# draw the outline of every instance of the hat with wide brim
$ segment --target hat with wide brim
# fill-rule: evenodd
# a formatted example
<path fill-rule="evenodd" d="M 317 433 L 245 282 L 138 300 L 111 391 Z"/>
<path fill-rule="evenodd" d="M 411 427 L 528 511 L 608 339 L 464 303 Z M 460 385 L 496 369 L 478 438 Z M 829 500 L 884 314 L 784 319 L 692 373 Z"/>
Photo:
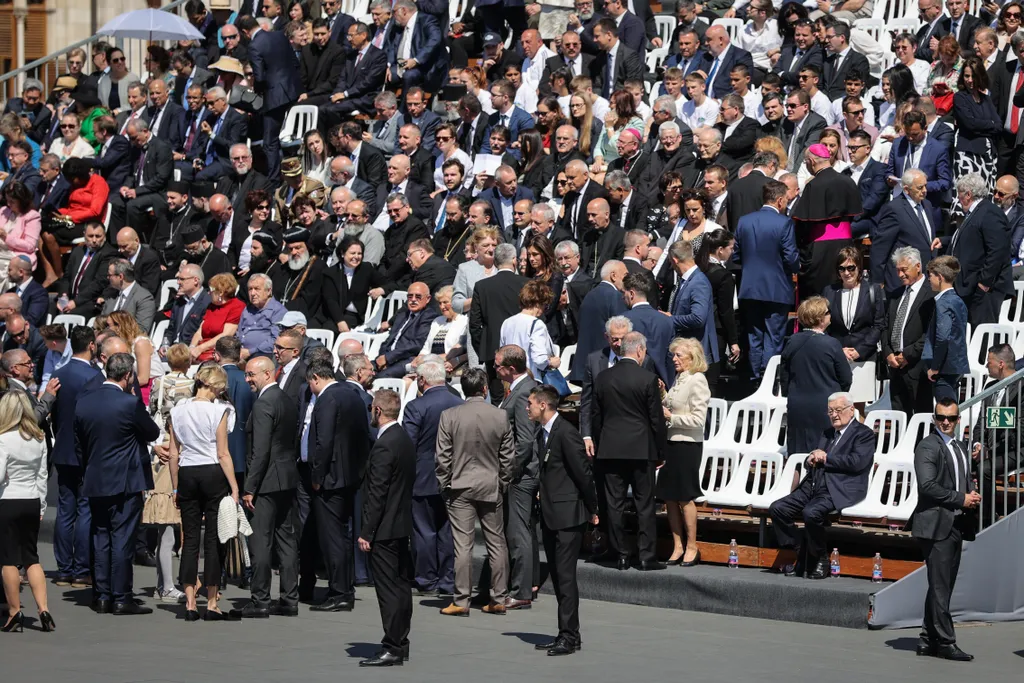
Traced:
<path fill-rule="evenodd" d="M 224 56 L 210 66 L 210 70 L 231 73 L 244 77 L 244 71 L 241 62 L 237 59 L 232 57 Z"/>

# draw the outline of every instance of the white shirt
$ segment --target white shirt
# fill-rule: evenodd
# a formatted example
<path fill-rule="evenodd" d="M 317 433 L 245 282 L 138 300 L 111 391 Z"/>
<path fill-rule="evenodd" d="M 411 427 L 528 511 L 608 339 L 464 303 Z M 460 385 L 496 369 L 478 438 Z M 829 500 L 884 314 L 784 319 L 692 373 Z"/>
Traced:
<path fill-rule="evenodd" d="M 844 95 L 831 102 L 832 115 L 836 125 L 841 126 L 845 132 L 845 121 L 842 110 Z M 873 106 L 864 106 L 864 125 L 875 126 L 874 110 Z M 866 98 L 862 96 L 862 104 L 865 102 Z M 920 90 L 917 92 L 924 92 Z"/>
<path fill-rule="evenodd" d="M 546 61 L 552 57 L 557 56 L 546 45 L 542 45 L 538 50 L 534 58 L 527 57 L 522 64 L 522 80 L 525 85 L 528 82 L 532 84 L 534 89 L 541 83 Z M 526 111 L 533 111 L 531 108 Z"/>
<path fill-rule="evenodd" d="M 695 101 L 689 100 L 684 103 L 679 117 L 692 129 L 709 126 L 713 125 L 717 119 L 720 109 L 719 101 L 706 97 L 704 102 L 700 105 L 696 105 Z"/>
<path fill-rule="evenodd" d="M 931 68 L 927 61 L 915 59 L 908 67 L 913 75 L 915 85 L 915 89 L 919 92 L 928 92 L 928 79 Z"/>
<path fill-rule="evenodd" d="M 907 194 L 906 198 L 911 207 L 913 215 L 918 218 L 923 214 L 928 228 L 928 241 L 930 243 L 936 234 L 935 228 L 929 219 L 927 211 L 918 212 L 918 203 L 913 200 Z"/>
<path fill-rule="evenodd" d="M 851 331 L 859 301 L 860 289 L 859 285 L 849 289 L 844 288 L 840 290 L 840 313 L 847 329 Z"/>
<path fill-rule="evenodd" d="M 1006 117 L 1004 123 L 1004 127 L 1007 132 L 1011 132 L 1011 125 L 1013 118 L 1013 113 L 1014 109 L 1012 101 L 1012 94 L 1017 92 L 1017 85 L 1020 78 L 1024 77 L 1024 73 L 1020 64 L 1018 64 L 1011 79 L 1009 92 L 1011 95 L 1010 100 L 1008 104 Z M 1021 109 L 1017 109 L 1019 115 Z"/>
<path fill-rule="evenodd" d="M 132 289 L 137 284 L 133 282 L 128 284 L 119 294 L 115 303 L 114 311 L 122 310 Z"/>
<path fill-rule="evenodd" d="M 810 105 L 811 111 L 818 114 L 824 118 L 827 125 L 833 125 L 836 121 L 833 113 L 832 104 L 827 95 L 823 91 L 819 90 L 811 97 Z"/>
<path fill-rule="evenodd" d="M 45 440 L 24 439 L 16 429 L 0 435 L 0 500 L 19 500 L 34 499 L 39 501 L 41 515 L 46 511 L 47 483 L 48 476 Z"/>
<path fill-rule="evenodd" d="M 403 60 L 407 60 L 412 58 L 411 42 L 414 31 L 415 23 L 418 16 L 418 12 L 414 12 L 410 17 L 403 31 L 397 51 L 398 59 Z"/>
<path fill-rule="evenodd" d="M 960 453 L 953 444 L 953 439 L 941 432 L 937 432 L 942 440 L 945 447 L 951 458 L 953 465 L 955 481 L 955 488 L 959 492 L 961 484 L 961 472 L 963 472 L 964 482 L 964 491 L 966 492 L 969 488 L 966 481 L 967 471 L 967 465 Z"/>
<path fill-rule="evenodd" d="M 275 381 L 270 381 L 261 389 L 259 393 L 258 398 L 262 396 L 271 386 L 277 386 L 278 383 Z"/>
<path fill-rule="evenodd" d="M 780 48 L 782 44 L 782 38 L 778 31 L 777 20 L 773 18 L 768 18 L 761 30 L 757 30 L 752 20 L 748 21 L 738 37 L 738 46 L 750 52 L 755 66 L 769 71 L 773 68 L 767 55 L 768 51 Z"/>
<path fill-rule="evenodd" d="M 391 421 L 384 425 L 378 427 L 377 438 L 379 439 L 386 431 L 388 429 L 398 424 L 396 421 Z"/>
<path fill-rule="evenodd" d="M 228 416 L 228 433 L 233 429 L 235 416 L 234 408 L 228 402 L 218 401 L 211 402 L 193 398 L 189 398 L 180 402 L 171 409 L 171 421 L 175 437 L 179 444 L 179 467 L 210 465 L 217 465 L 219 461 L 216 445 L 216 433 L 218 427 L 226 412 Z"/>
<path fill-rule="evenodd" d="M 852 162 L 849 168 L 851 173 L 851 177 L 854 181 L 854 182 L 859 184 L 859 180 L 863 173 L 870 160 L 870 157 L 864 159 L 864 162 L 859 166 L 853 165 Z"/>

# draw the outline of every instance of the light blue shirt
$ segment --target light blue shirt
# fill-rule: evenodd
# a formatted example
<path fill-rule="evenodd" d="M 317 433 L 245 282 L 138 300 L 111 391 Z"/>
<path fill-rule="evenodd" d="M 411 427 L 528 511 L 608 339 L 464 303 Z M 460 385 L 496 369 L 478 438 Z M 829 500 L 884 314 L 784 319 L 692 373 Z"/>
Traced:
<path fill-rule="evenodd" d="M 54 372 L 68 363 L 72 357 L 72 353 L 70 340 L 68 340 L 65 345 L 63 352 L 47 351 L 44 361 L 44 369 L 40 384 L 40 388 L 44 388 Z"/>

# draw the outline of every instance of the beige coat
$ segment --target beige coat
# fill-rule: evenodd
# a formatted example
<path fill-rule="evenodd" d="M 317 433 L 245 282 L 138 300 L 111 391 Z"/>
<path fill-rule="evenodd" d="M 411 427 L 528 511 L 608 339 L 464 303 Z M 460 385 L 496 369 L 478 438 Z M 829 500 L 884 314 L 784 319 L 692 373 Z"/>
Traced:
<path fill-rule="evenodd" d="M 672 414 L 668 422 L 668 441 L 703 442 L 704 432 L 708 405 L 711 397 L 709 386 L 703 373 L 692 373 L 686 372 L 677 376 L 675 382 L 663 399 L 663 404 Z"/>
<path fill-rule="evenodd" d="M 470 500 L 485 502 L 499 502 L 511 482 L 515 447 L 513 431 L 505 412 L 479 397 L 467 399 L 464 404 L 447 409 L 441 414 L 437 432 L 435 468 L 440 490 L 450 489 Z"/>

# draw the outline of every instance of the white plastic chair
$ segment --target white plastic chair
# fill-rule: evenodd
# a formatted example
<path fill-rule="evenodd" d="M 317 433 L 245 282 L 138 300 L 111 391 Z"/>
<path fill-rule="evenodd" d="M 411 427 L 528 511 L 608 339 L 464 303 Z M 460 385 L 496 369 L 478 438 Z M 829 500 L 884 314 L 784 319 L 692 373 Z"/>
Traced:
<path fill-rule="evenodd" d="M 784 456 L 776 451 L 753 450 L 742 453 L 727 484 L 719 490 L 706 492 L 705 502 L 711 505 L 744 507 L 750 505 L 756 496 L 763 496 L 774 486 L 784 467 Z"/>
<path fill-rule="evenodd" d="M 86 325 L 86 319 L 84 316 L 75 314 L 58 314 L 53 319 L 51 324 L 61 324 L 65 325 L 70 333 L 72 326 L 82 326 Z"/>
<path fill-rule="evenodd" d="M 889 380 L 883 380 L 881 384 L 882 388 L 881 392 L 876 401 L 865 408 L 865 412 L 869 414 L 876 410 L 891 410 L 892 406 Z"/>
<path fill-rule="evenodd" d="M 728 411 L 728 405 L 724 399 L 716 398 L 712 398 L 709 402 L 706 419 L 705 428 L 705 441 L 709 440 L 717 434 L 723 424 L 726 415 Z"/>
<path fill-rule="evenodd" d="M 173 279 L 162 282 L 160 289 L 160 298 L 158 310 L 163 310 L 171 299 L 172 295 L 176 295 L 178 287 L 176 280 Z"/>
<path fill-rule="evenodd" d="M 335 332 L 327 329 L 307 328 L 306 335 L 311 338 L 319 340 L 327 349 L 333 349 L 335 337 Z"/>
<path fill-rule="evenodd" d="M 1003 302 L 1000 313 L 999 322 L 1003 324 L 1013 324 L 1018 326 L 1018 331 L 1024 329 L 1024 281 L 1014 281 L 1014 287 L 1015 291 L 1013 296 Z"/>
<path fill-rule="evenodd" d="M 804 463 L 807 453 L 790 454 L 786 459 L 784 466 L 771 488 L 764 492 L 752 496 L 749 503 L 750 507 L 757 510 L 766 510 L 776 501 L 792 493 L 806 473 L 804 469 Z"/>
<path fill-rule="evenodd" d="M 705 449 L 726 448 L 740 449 L 744 447 L 751 447 L 761 437 L 769 423 L 772 409 L 764 402 L 748 400 L 734 402 L 730 408 L 722 426 L 711 440 L 705 443 Z"/>
<path fill-rule="evenodd" d="M 279 135 L 279 139 L 282 146 L 298 146 L 307 132 L 317 127 L 319 110 L 317 106 L 307 105 L 294 105 L 289 110 Z"/>
<path fill-rule="evenodd" d="M 907 416 L 903 411 L 885 410 L 877 410 L 867 413 L 863 424 L 876 432 L 875 462 L 895 449 L 903 437 L 907 424 Z"/>
<path fill-rule="evenodd" d="M 169 319 L 158 320 L 154 325 L 153 330 L 150 336 L 150 339 L 154 348 L 160 348 L 162 342 L 170 323 Z"/>
<path fill-rule="evenodd" d="M 756 391 L 744 400 L 765 402 L 772 407 L 783 406 L 786 404 L 786 398 L 781 395 L 781 389 L 775 389 L 778 383 L 781 364 L 781 355 L 776 355 L 771 357 L 765 369 L 760 383 Z"/>
<path fill-rule="evenodd" d="M 677 26 L 677 21 L 676 17 L 668 15 L 658 15 L 654 17 L 657 34 L 662 40 L 663 47 L 668 46 L 672 36 Z"/>
<path fill-rule="evenodd" d="M 700 470 L 701 489 L 704 495 L 698 498 L 696 502 L 706 502 L 709 496 L 714 496 L 727 487 L 734 474 L 740 458 L 738 451 L 733 448 L 725 447 L 709 447 L 705 444 L 702 455 Z"/>
<path fill-rule="evenodd" d="M 883 20 L 874 18 L 856 19 L 853 24 L 853 28 L 862 30 L 869 34 L 874 40 L 880 43 L 882 42 L 882 36 L 885 31 L 886 24 Z"/>
<path fill-rule="evenodd" d="M 905 16 L 899 18 L 891 19 L 885 23 L 886 28 L 891 32 L 916 34 L 921 24 L 920 20 L 915 16 Z"/>
<path fill-rule="evenodd" d="M 743 30 L 745 22 L 741 19 L 731 18 L 720 18 L 713 21 L 711 25 L 716 25 L 724 27 L 728 33 L 732 43 L 737 43 Z"/>
<path fill-rule="evenodd" d="M 967 350 L 969 363 L 972 370 L 981 369 L 987 376 L 987 361 L 988 349 L 993 345 L 1002 343 L 1013 344 L 1017 337 L 1017 330 L 1012 324 L 986 323 L 978 325 L 968 339 L 968 346 Z"/>
<path fill-rule="evenodd" d="M 572 360 L 574 359 L 577 347 L 577 344 L 571 344 L 562 349 L 560 355 L 560 361 L 559 370 L 563 377 L 569 377 Z"/>
<path fill-rule="evenodd" d="M 356 329 L 359 331 L 371 332 L 379 328 L 381 323 L 386 320 L 390 320 L 393 315 L 407 302 L 407 292 L 403 291 L 394 291 L 385 298 L 380 299 L 374 304 L 373 311 L 370 315 L 366 323 Z"/>
<path fill-rule="evenodd" d="M 877 454 L 875 460 L 877 465 L 880 461 L 891 462 L 906 462 L 913 463 L 914 455 L 914 450 L 917 444 L 931 432 L 933 422 L 930 413 L 917 413 L 909 418 L 902 436 L 894 448 L 880 458 Z"/>
<path fill-rule="evenodd" d="M 404 410 L 407 404 L 417 397 L 418 387 L 416 382 L 411 382 L 407 389 L 399 389 L 399 394 L 401 397 L 401 406 L 398 421 L 401 422 L 404 416 Z M 402 382 L 402 379 L 397 381 Z"/>
<path fill-rule="evenodd" d="M 909 519 L 916 506 L 918 495 L 913 461 L 891 461 L 880 464 L 872 477 L 866 496 L 863 501 L 841 511 L 841 516 L 848 517 L 904 521 Z"/>
<path fill-rule="evenodd" d="M 652 74 L 657 72 L 668 55 L 668 47 L 663 47 L 661 48 L 655 48 L 647 51 L 645 59 L 648 70 Z"/>
<path fill-rule="evenodd" d="M 406 391 L 406 388 L 404 380 L 399 378 L 380 378 L 373 381 L 371 392 L 372 394 L 382 389 L 389 389 L 397 392 L 400 397 L 403 397 Z"/>
<path fill-rule="evenodd" d="M 379 334 L 369 335 L 369 340 L 364 346 L 364 351 L 371 361 L 377 357 L 384 341 L 385 341 L 388 335 L 387 333 L 381 333 Z"/>
<path fill-rule="evenodd" d="M 370 341 L 372 335 L 362 332 L 347 332 L 338 334 L 331 348 L 335 361 L 336 369 L 340 361 L 339 348 L 342 342 L 346 340 L 351 339 L 358 341 L 362 344 L 365 353 Z"/>

